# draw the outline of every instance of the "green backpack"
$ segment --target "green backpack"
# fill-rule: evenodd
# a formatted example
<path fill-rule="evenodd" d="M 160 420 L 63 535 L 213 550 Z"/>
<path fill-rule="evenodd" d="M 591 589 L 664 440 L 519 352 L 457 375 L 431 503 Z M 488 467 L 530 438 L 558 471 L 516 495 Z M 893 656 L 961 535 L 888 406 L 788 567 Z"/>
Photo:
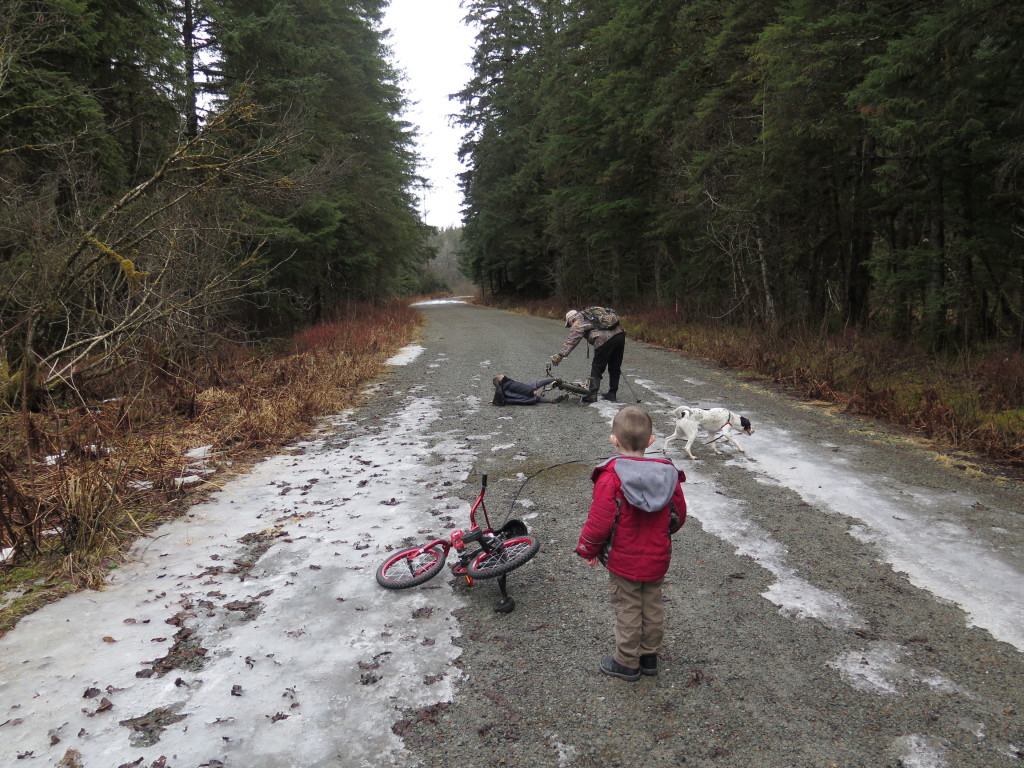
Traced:
<path fill-rule="evenodd" d="M 620 319 L 617 313 L 611 308 L 598 306 L 594 306 L 585 309 L 581 311 L 585 319 L 596 329 L 612 329 L 620 325 Z"/>

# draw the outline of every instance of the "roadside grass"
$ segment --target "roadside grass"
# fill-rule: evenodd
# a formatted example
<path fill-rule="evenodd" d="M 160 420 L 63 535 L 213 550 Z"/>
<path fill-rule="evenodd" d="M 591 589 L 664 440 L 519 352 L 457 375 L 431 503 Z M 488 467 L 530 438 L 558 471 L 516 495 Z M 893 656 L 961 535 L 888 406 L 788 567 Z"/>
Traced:
<path fill-rule="evenodd" d="M 365 384 L 382 374 L 385 360 L 413 337 L 422 321 L 406 301 L 379 306 L 356 306 L 338 321 L 322 323 L 258 348 L 224 343 L 189 361 L 152 360 L 122 369 L 116 379 L 69 393 L 68 402 L 30 413 L 0 413 L 0 548 L 12 554 L 0 566 L 0 636 L 13 627 L 21 617 L 77 589 L 99 587 L 107 573 L 117 567 L 131 543 L 220 487 L 228 476 L 307 432 L 319 417 L 341 413 L 359 404 Z"/>
<path fill-rule="evenodd" d="M 696 322 L 668 310 L 639 310 L 622 314 L 630 338 L 677 351 L 708 363 L 767 381 L 797 397 L 833 404 L 847 412 L 879 420 L 931 441 L 936 450 L 960 452 L 982 458 L 1018 478 L 1024 470 L 1024 354 L 1019 350 L 999 347 L 957 356 L 935 357 L 893 339 L 850 332 L 828 336 L 789 330 L 776 336 L 761 328 L 746 328 L 722 323 Z M 568 308 L 552 300 L 501 305 L 506 310 L 561 319 Z"/>

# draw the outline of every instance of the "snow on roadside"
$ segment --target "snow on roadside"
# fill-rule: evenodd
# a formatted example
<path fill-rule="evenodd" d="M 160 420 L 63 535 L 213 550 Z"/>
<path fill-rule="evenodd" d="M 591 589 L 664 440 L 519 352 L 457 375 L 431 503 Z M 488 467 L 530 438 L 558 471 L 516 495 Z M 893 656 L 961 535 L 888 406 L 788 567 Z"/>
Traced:
<path fill-rule="evenodd" d="M 392 357 L 384 362 L 388 365 L 405 365 L 415 360 L 425 351 L 424 347 L 415 344 L 404 347 Z"/>
<path fill-rule="evenodd" d="M 898 484 L 885 477 L 863 478 L 847 467 L 844 459 L 826 446 L 794 441 L 781 429 L 767 428 L 759 431 L 773 448 L 759 453 L 756 472 L 799 493 L 808 503 L 860 521 L 849 528 L 852 537 L 873 545 L 896 572 L 905 572 L 911 583 L 959 606 L 967 614 L 967 624 L 988 630 L 994 638 L 1024 651 L 1024 573 L 1019 556 L 1007 548 L 991 545 L 967 528 L 957 510 L 965 512 L 977 501 L 966 493 L 952 494 Z"/>
<path fill-rule="evenodd" d="M 51 765 L 73 749 L 84 766 L 117 765 L 141 759 L 146 766 L 164 754 L 182 763 L 260 766 L 345 764 L 351 766 L 409 762 L 392 727 L 405 709 L 428 706 L 452 698 L 458 627 L 451 611 L 461 604 L 441 576 L 425 588 L 391 593 L 377 586 L 373 573 L 388 548 L 436 527 L 435 517 L 466 506 L 446 489 L 461 487 L 473 457 L 454 436 L 431 448 L 447 456 L 444 465 L 427 466 L 424 430 L 439 418 L 435 400 L 414 397 L 380 432 L 343 441 L 329 435 L 297 446 L 295 452 L 270 458 L 173 522 L 139 542 L 103 591 L 78 593 L 27 617 L 0 641 L 0 766 L 22 765 L 18 758 L 41 758 Z M 170 667 L 174 658 L 193 668 Z"/>

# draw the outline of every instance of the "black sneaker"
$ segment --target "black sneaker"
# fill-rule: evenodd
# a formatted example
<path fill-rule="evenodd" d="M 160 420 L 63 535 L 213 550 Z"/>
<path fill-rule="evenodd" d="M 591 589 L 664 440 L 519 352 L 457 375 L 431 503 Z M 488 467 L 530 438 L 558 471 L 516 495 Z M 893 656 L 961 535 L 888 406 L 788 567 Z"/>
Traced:
<path fill-rule="evenodd" d="M 617 402 L 617 393 L 613 391 L 609 391 L 600 395 L 601 399 L 612 402 Z"/>
<path fill-rule="evenodd" d="M 598 401 L 598 395 L 595 393 L 591 393 L 580 398 L 583 403 L 593 403 Z"/>
<path fill-rule="evenodd" d="M 639 680 L 641 673 L 640 669 L 631 669 L 617 663 L 611 654 L 602 659 L 599 666 L 600 670 L 605 674 L 631 682 Z"/>
<path fill-rule="evenodd" d="M 644 654 L 639 657 L 640 670 L 641 674 L 651 676 L 658 674 L 657 663 L 657 654 Z"/>

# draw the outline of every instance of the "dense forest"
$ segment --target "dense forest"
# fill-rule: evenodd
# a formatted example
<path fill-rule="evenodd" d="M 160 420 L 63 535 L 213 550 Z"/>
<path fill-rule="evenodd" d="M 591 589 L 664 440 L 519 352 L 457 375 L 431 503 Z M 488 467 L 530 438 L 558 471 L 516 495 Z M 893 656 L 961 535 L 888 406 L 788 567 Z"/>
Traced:
<path fill-rule="evenodd" d="M 434 255 L 426 265 L 423 283 L 431 291 L 447 292 L 460 296 L 474 296 L 477 292 L 477 288 L 466 275 L 462 268 L 463 257 L 461 239 L 462 227 L 442 227 L 432 234 L 428 240 L 428 245 Z"/>
<path fill-rule="evenodd" d="M 648 308 L 678 305 L 689 316 L 773 329 L 868 330 L 933 349 L 967 349 L 990 340 L 1020 348 L 1024 332 L 1024 5 L 1006 0 L 839 0 L 504 0 L 498 3 L 468 0 L 464 7 L 478 29 L 473 78 L 461 94 L 465 199 L 464 264 L 481 286 L 495 296 L 522 299 L 557 294 L 570 303 L 595 300 Z"/>
<path fill-rule="evenodd" d="M 328 319 L 348 302 L 373 301 L 416 289 L 429 250 L 411 190 L 417 183 L 414 129 L 400 118 L 406 103 L 381 24 L 384 0 L 343 3 L 321 0 L 2 0 L 0 19 L 0 402 L 30 401 L 74 378 L 77 385 L 138 359 L 173 361 L 202 351 L 216 338 L 246 339 L 255 333 Z"/>

